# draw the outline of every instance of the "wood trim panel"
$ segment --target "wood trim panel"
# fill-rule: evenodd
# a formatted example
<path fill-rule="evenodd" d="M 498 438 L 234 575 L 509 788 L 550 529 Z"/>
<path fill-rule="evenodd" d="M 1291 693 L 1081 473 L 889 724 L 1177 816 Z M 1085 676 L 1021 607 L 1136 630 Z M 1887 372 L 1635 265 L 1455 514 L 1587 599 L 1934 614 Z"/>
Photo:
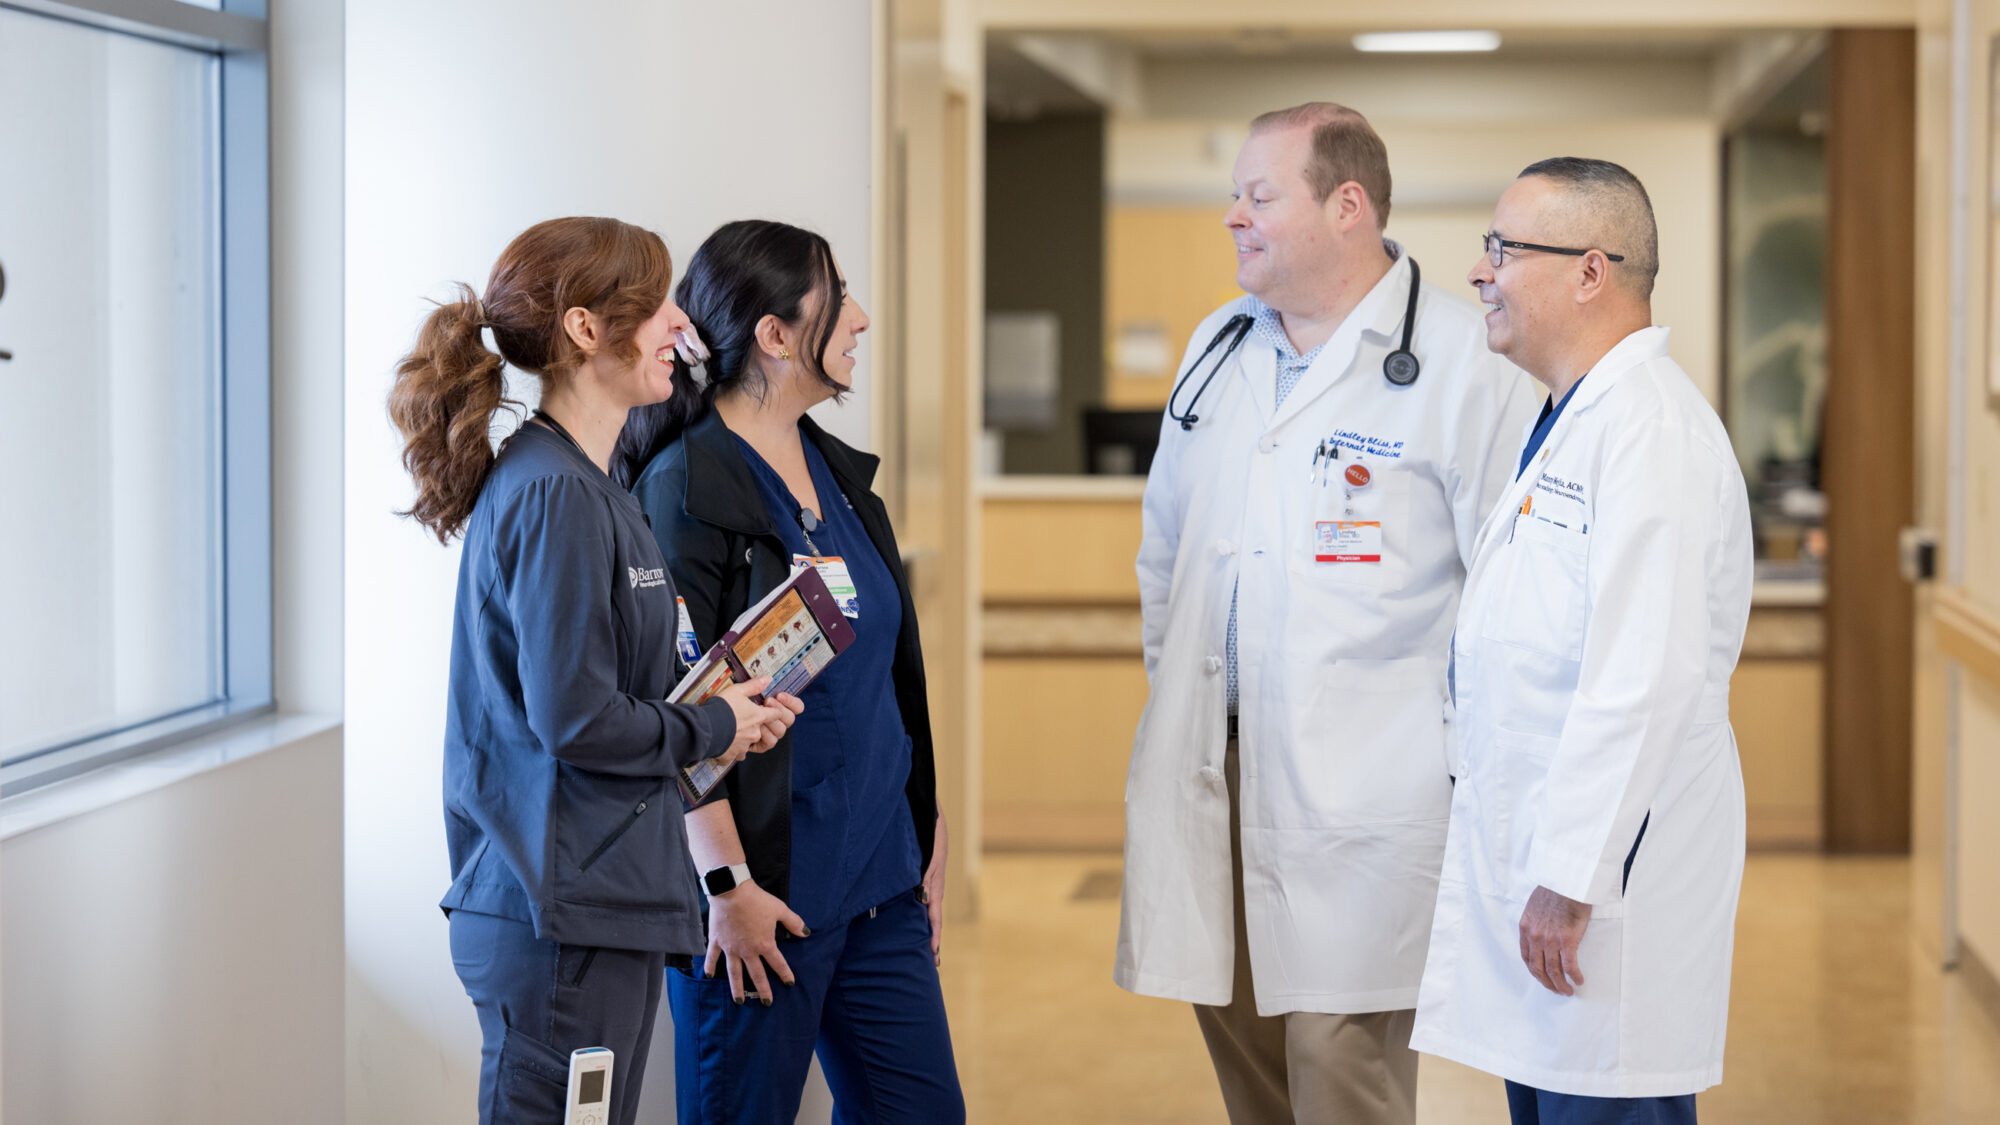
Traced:
<path fill-rule="evenodd" d="M 1820 660 L 1824 654 L 1825 634 L 1823 614 L 1819 608 L 1767 608 L 1752 605 L 1738 661 L 1771 660 Z"/>
<path fill-rule="evenodd" d="M 1056 655 L 1143 657 L 1141 610 L 1136 606 L 1030 606 L 987 606 L 983 616 L 984 653 L 987 657 Z"/>
<path fill-rule="evenodd" d="M 1939 648 L 1964 668 L 2000 687 L 2000 615 L 1986 609 L 1961 587 L 1943 587 L 1936 592 L 1932 613 Z"/>
<path fill-rule="evenodd" d="M 1822 441 L 1822 486 L 1829 500 L 1826 619 L 1826 844 L 1834 852 L 1905 853 L 1909 848 L 1912 764 L 1914 597 L 1898 569 L 1898 531 L 1915 521 L 1915 202 L 1916 40 L 1908 29 L 1844 29 L 1831 32 L 1829 47 L 1827 286 L 1828 382 Z"/>

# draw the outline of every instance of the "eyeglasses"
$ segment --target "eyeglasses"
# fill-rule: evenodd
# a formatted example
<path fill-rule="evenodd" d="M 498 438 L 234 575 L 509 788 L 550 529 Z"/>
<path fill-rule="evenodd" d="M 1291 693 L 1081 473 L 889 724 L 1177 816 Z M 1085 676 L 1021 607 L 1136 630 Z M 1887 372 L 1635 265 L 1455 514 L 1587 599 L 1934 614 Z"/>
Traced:
<path fill-rule="evenodd" d="M 1505 249 L 1534 251 L 1572 256 L 1582 256 L 1592 251 L 1588 248 L 1584 249 L 1549 246 L 1504 239 L 1499 233 L 1489 231 L 1482 238 L 1482 248 L 1494 268 L 1498 269 L 1503 265 Z M 1622 262 L 1624 257 L 1618 254 L 1602 251 L 1611 262 Z"/>

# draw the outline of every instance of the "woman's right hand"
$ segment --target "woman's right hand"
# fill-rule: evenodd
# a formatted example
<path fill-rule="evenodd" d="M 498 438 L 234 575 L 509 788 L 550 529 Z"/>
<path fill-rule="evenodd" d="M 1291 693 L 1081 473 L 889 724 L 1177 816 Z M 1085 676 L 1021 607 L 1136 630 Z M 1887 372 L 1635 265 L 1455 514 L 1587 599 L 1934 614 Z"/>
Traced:
<path fill-rule="evenodd" d="M 719 958 L 724 959 L 732 999 L 740 1005 L 746 999 L 745 976 L 754 988 L 751 995 L 769 1007 L 775 998 L 769 973 L 773 972 L 788 986 L 795 984 L 795 977 L 778 949 L 777 926 L 781 924 L 797 937 L 807 937 L 810 933 L 802 919 L 781 900 L 753 882 L 746 882 L 724 894 L 710 898 L 708 947 L 703 969 L 705 977 L 714 978 Z"/>
<path fill-rule="evenodd" d="M 728 702 L 735 716 L 737 725 L 736 735 L 723 756 L 726 765 L 733 765 L 749 753 L 760 753 L 770 749 L 781 738 L 803 708 L 803 703 L 794 696 L 782 692 L 770 697 L 761 705 L 750 697 L 761 693 L 769 685 L 770 677 L 765 676 L 734 684 L 719 693 L 719 697 Z"/>

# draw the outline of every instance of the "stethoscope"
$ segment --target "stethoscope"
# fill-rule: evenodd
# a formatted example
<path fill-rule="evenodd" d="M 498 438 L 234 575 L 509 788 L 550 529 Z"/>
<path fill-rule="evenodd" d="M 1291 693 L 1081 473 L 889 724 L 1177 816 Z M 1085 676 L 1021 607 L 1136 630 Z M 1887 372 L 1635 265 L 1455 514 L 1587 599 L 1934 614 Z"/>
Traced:
<path fill-rule="evenodd" d="M 1170 394 L 1167 414 L 1187 432 L 1201 419 L 1193 410 L 1220 369 L 1248 335 L 1254 323 L 1254 317 L 1240 313 L 1230 317 L 1187 370 L 1180 376 Z M 1399 387 L 1407 387 L 1416 381 L 1421 371 L 1420 362 L 1411 350 L 1421 275 L 1419 266 L 1414 258 L 1408 258 L 1411 269 L 1410 286 L 1400 345 L 1386 356 L 1383 363 L 1383 375 L 1390 384 Z M 1192 397 L 1184 410 L 1176 410 L 1175 401 L 1190 378 L 1226 338 L 1228 344 Z"/>

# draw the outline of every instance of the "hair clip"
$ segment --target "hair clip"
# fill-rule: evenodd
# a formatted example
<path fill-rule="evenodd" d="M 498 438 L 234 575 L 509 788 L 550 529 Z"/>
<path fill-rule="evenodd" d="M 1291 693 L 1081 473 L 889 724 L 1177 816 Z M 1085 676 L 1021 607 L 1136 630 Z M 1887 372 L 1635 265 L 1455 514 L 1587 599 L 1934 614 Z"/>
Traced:
<path fill-rule="evenodd" d="M 704 364 L 712 355 L 701 339 L 697 330 L 691 324 L 688 328 L 676 333 L 673 348 L 682 361 L 690 367 Z"/>

